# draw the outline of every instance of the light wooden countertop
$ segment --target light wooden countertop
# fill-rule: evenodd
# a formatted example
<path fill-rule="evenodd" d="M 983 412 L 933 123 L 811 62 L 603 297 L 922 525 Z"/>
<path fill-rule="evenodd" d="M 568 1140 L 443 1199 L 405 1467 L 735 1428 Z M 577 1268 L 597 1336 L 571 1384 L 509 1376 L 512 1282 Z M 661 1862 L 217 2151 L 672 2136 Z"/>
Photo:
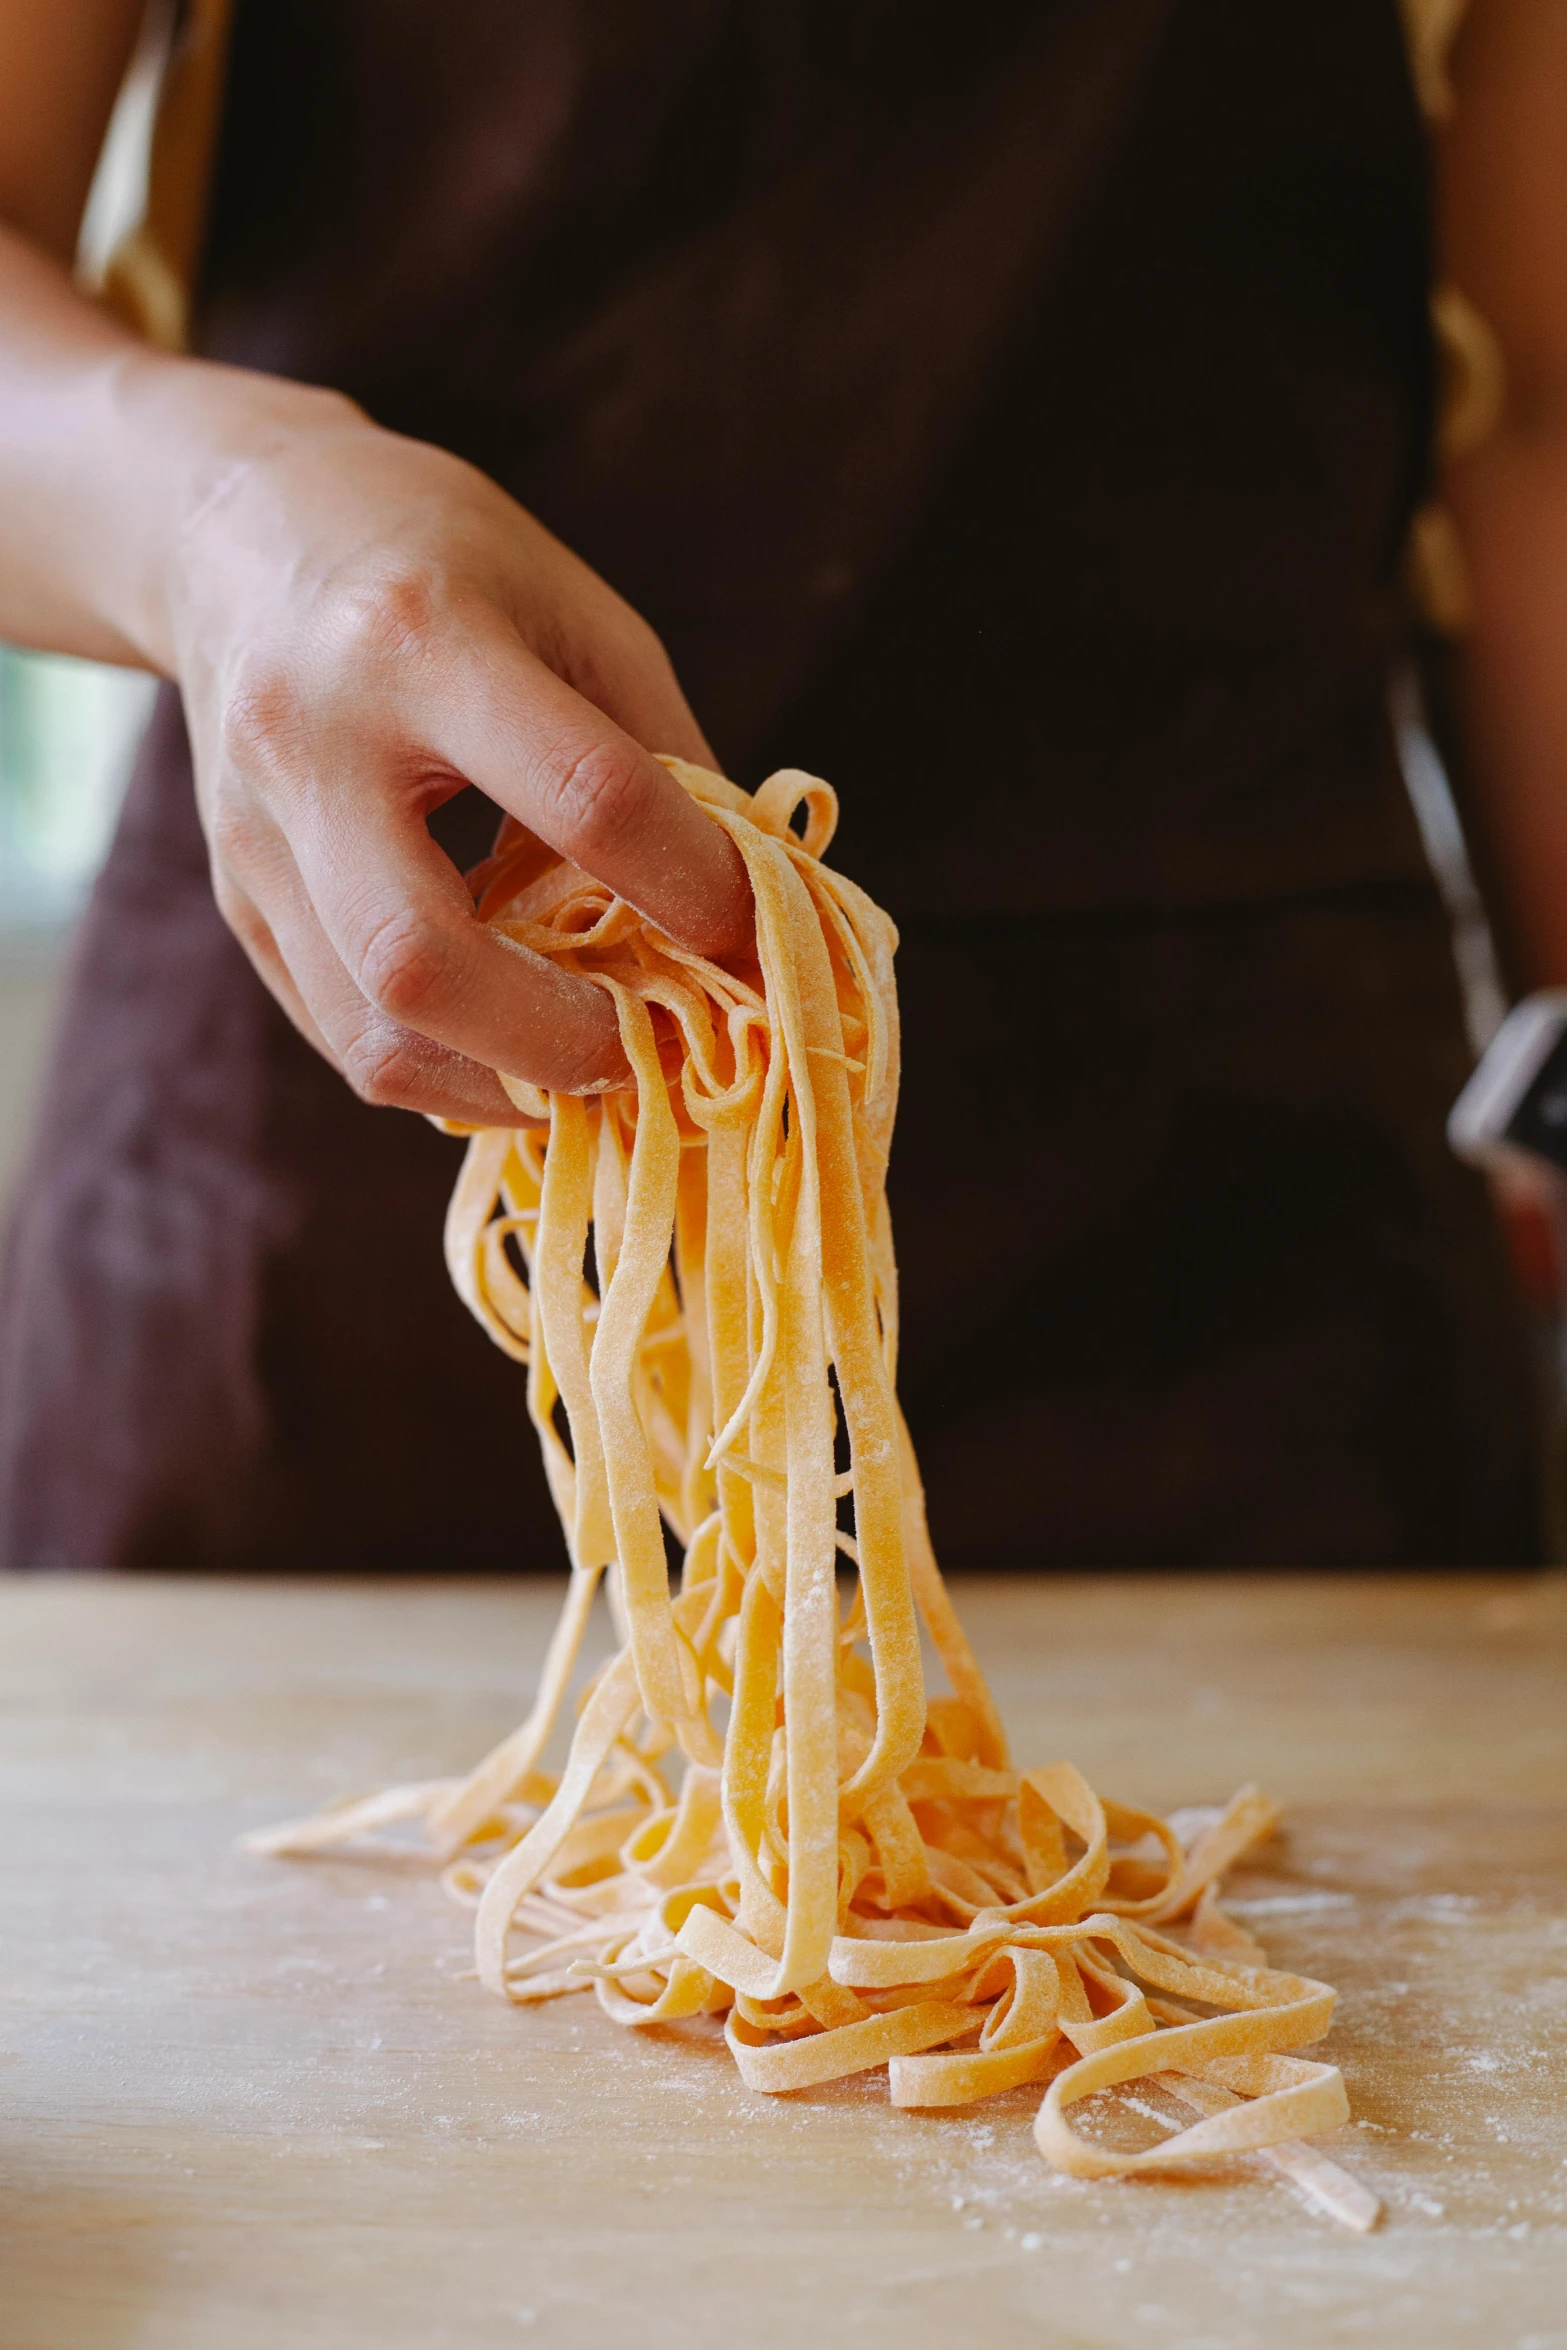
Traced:
<path fill-rule="evenodd" d="M 1022 2350 L 1567 2350 L 1567 1584 L 1562 1578 L 1311 1576 L 987 1580 L 956 1591 L 1025 1762 L 1070 1756 L 1108 1793 L 1161 1807 L 1219 1799 L 1253 1776 L 1288 1802 L 1287 1831 L 1235 1891 L 1277 1962 L 1341 1986 L 1333 2040 L 1357 2117 L 1332 2150 L 1386 2199 L 1384 2228 L 1353 2239 L 1245 2164 L 1186 2183 L 1060 2181 L 1032 2149 L 1033 2089 L 947 2116 L 894 2112 L 880 2077 L 772 2101 L 748 2094 L 703 2028 L 624 2034 L 587 1997 L 511 2011 L 466 1981 L 467 1921 L 413 1862 L 264 1863 L 235 1855 L 235 1833 L 354 1788 L 461 1768 L 521 1713 L 558 1595 L 554 1583 L 367 1586 L 18 1579 L 0 1587 L 0 2346 L 13 2350 L 499 2350 L 533 2342 L 577 2346 Z"/>

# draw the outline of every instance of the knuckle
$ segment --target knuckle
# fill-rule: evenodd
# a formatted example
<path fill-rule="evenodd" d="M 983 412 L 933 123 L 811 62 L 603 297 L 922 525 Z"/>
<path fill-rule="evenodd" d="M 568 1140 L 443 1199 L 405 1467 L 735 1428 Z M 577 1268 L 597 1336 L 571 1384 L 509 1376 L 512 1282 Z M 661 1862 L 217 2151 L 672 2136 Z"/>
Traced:
<path fill-rule="evenodd" d="M 568 832 L 577 858 L 592 868 L 595 858 L 620 850 L 634 831 L 642 812 L 645 780 L 633 747 L 601 742 L 568 763 L 557 780 L 553 794 L 559 816 Z"/>
<path fill-rule="evenodd" d="M 405 908 L 388 911 L 372 929 L 359 960 L 358 980 L 368 999 L 390 1018 L 419 1026 L 421 1016 L 443 988 L 448 966 L 442 943 L 433 931 Z"/>
<path fill-rule="evenodd" d="M 340 589 L 334 622 L 339 654 L 355 667 L 368 663 L 400 663 L 424 654 L 437 634 L 444 601 L 441 583 L 433 572 L 410 569 L 381 569 Z"/>
<path fill-rule="evenodd" d="M 343 1069 L 356 1096 L 371 1107 L 419 1107 L 424 1091 L 422 1059 L 414 1042 L 394 1027 L 378 1023 L 365 1030 L 346 1047 L 342 1055 Z"/>
<path fill-rule="evenodd" d="M 227 763 L 242 772 L 270 766 L 298 742 L 303 730 L 300 689 L 287 664 L 271 655 L 257 654 L 240 661 L 228 683 L 219 720 L 220 745 Z"/>

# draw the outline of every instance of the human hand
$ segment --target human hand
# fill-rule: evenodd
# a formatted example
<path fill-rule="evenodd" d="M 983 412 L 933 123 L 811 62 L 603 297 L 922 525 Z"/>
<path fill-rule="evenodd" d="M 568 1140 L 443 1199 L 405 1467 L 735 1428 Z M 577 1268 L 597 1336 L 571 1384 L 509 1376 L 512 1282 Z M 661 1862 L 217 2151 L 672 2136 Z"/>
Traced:
<path fill-rule="evenodd" d="M 259 400 L 253 431 L 228 427 L 229 463 L 213 463 L 176 535 L 161 587 L 172 667 L 183 689 L 217 902 L 263 979 L 300 1030 L 365 1098 L 484 1126 L 520 1122 L 494 1070 L 559 1090 L 595 1090 L 625 1075 L 613 1010 L 604 993 L 481 925 L 459 872 L 430 838 L 426 817 L 470 782 L 549 846 L 601 879 L 684 945 L 717 957 L 743 948 L 752 931 L 748 882 L 734 846 L 650 754 L 656 750 L 715 765 L 654 632 L 601 580 L 483 475 L 446 452 L 384 432 L 337 396 L 273 384 Z"/>

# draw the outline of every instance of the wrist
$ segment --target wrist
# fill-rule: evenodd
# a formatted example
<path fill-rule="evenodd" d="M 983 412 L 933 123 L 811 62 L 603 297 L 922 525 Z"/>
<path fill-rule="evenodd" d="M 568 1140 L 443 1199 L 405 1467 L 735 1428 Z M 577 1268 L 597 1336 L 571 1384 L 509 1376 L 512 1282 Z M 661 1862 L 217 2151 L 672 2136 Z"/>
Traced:
<path fill-rule="evenodd" d="M 120 362 L 114 400 L 128 447 L 127 477 L 138 512 L 127 538 L 140 557 L 117 587 L 122 608 L 108 615 L 150 666 L 169 676 L 181 675 L 199 618 L 217 602 L 247 552 L 265 555 L 264 484 L 278 461 L 306 444 L 376 430 L 355 403 L 337 392 L 228 366 L 138 350 Z"/>

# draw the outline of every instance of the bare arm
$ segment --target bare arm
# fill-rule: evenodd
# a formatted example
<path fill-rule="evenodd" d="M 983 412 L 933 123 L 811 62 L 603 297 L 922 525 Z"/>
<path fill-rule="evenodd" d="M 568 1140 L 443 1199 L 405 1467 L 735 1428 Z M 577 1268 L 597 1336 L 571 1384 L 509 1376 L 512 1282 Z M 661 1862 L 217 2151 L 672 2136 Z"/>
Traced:
<path fill-rule="evenodd" d="M 622 1067 L 607 1000 L 477 924 L 460 877 L 426 831 L 430 811 L 468 782 L 685 941 L 709 953 L 738 947 L 749 929 L 749 896 L 734 849 L 648 754 L 653 748 L 711 760 L 660 645 L 637 615 L 491 482 L 452 456 L 383 431 L 339 395 L 147 350 L 75 295 L 65 272 L 104 124 L 136 26 L 135 0 L 4 0 L 0 15 L 0 586 L 0 637 L 152 669 L 182 684 L 218 901 L 259 971 L 301 1029 L 368 1098 L 483 1123 L 514 1119 L 493 1069 L 567 1087 L 598 1083 Z"/>
<path fill-rule="evenodd" d="M 1473 0 L 1453 65 L 1458 106 L 1440 145 L 1443 270 L 1485 315 L 1500 341 L 1507 365 L 1508 402 L 1496 434 L 1454 466 L 1446 490 L 1457 522 L 1473 591 L 1474 627 L 1466 648 L 1466 695 L 1487 861 L 1503 894 L 1502 916 L 1527 983 L 1567 983 L 1567 9 L 1556 0 Z"/>

